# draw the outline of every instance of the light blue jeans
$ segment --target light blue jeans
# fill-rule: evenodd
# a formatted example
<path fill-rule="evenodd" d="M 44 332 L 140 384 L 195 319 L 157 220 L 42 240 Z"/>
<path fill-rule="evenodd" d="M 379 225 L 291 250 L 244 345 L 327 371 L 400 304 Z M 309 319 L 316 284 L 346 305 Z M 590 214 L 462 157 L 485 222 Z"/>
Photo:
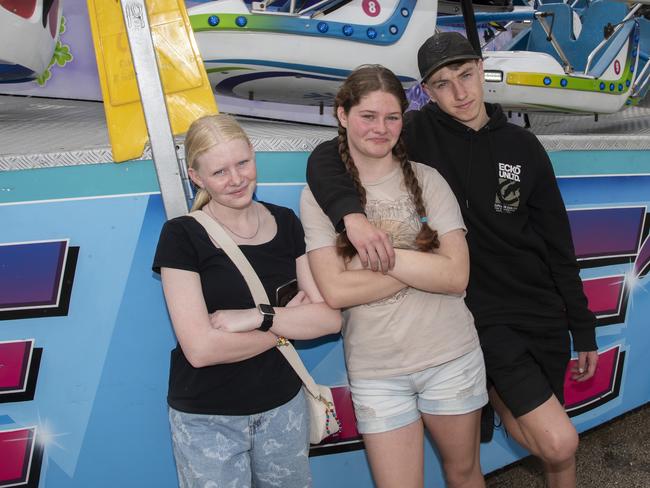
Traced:
<path fill-rule="evenodd" d="M 309 445 L 309 415 L 302 388 L 295 397 L 284 405 L 259 414 L 238 416 L 191 414 L 169 408 L 169 417 L 172 434 L 173 447 L 180 487 L 185 488 L 303 488 L 312 486 L 308 459 Z"/>

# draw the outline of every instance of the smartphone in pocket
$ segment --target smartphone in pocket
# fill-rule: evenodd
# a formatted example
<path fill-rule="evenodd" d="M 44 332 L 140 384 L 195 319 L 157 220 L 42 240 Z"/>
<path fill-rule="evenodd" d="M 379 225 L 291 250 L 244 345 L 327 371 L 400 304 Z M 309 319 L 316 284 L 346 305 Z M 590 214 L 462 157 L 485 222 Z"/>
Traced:
<path fill-rule="evenodd" d="M 298 292 L 298 288 L 297 279 L 293 279 L 279 286 L 276 290 L 276 304 L 280 307 L 284 307 Z"/>

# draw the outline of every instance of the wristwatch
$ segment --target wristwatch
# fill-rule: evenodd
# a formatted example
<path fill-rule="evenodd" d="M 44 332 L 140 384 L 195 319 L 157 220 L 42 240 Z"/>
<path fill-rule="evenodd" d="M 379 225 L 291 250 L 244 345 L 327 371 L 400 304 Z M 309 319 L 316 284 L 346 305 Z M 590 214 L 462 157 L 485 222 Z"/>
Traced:
<path fill-rule="evenodd" d="M 268 304 L 262 304 L 264 303 L 258 305 L 258 310 L 263 317 L 262 325 L 257 329 L 263 331 L 268 331 L 272 327 L 275 314 L 274 308 Z"/>

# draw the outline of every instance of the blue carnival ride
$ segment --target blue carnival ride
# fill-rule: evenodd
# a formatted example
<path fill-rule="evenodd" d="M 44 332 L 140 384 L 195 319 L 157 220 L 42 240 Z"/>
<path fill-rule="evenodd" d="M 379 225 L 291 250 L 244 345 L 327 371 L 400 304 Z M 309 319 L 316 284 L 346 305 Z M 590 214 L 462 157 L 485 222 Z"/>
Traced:
<path fill-rule="evenodd" d="M 437 1 L 409 0 L 267 0 L 262 1 L 218 0 L 197 5 L 188 10 L 199 48 L 210 80 L 217 94 L 240 97 L 249 100 L 279 102 L 306 105 L 330 104 L 340 84 L 355 67 L 367 63 L 382 63 L 391 68 L 407 87 L 417 83 L 419 75 L 414 53 L 422 42 L 434 31 Z"/>
<path fill-rule="evenodd" d="M 310 105 L 330 105 L 338 86 L 351 70 L 364 63 L 381 63 L 393 70 L 408 88 L 418 83 L 415 55 L 419 46 L 435 30 L 437 1 L 416 0 L 216 0 L 202 3 L 189 9 L 192 26 L 211 82 L 217 94 L 255 101 Z M 608 0 L 594 0 L 580 8 L 564 3 L 541 4 L 536 10 L 476 14 L 478 21 L 527 19 L 532 23 L 520 32 L 504 50 L 485 53 L 486 99 L 510 109 L 589 113 L 611 113 L 639 102 L 647 92 L 649 75 L 647 49 L 647 20 L 640 14 L 642 3 L 634 3 L 631 9 L 625 4 Z M 458 23 L 460 17 L 440 17 L 437 25 Z"/>
<path fill-rule="evenodd" d="M 512 109 L 587 113 L 612 113 L 631 105 L 636 105 L 648 92 L 650 75 L 648 52 L 650 45 L 650 21 L 644 16 L 645 6 L 638 2 L 629 5 L 609 0 L 595 0 L 579 6 L 565 3 L 543 3 L 534 11 L 499 14 L 476 14 L 476 22 L 501 21 L 528 21 L 530 25 L 522 29 L 503 50 L 484 53 L 486 99 Z M 461 17 L 439 17 L 438 26 L 453 25 L 463 21 Z"/>
<path fill-rule="evenodd" d="M 356 66 L 366 63 L 381 63 L 392 69 L 409 89 L 417 93 L 419 76 L 415 53 L 422 42 L 435 31 L 436 22 L 442 29 L 451 24 L 463 26 L 466 20 L 459 16 L 436 16 L 441 4 L 433 0 L 192 0 L 189 11 L 192 26 L 213 88 L 222 101 L 229 100 L 237 105 L 223 104 L 230 112 L 324 123 L 333 121 L 309 115 L 327 113 L 340 83 Z M 534 7 L 517 7 L 511 12 L 480 12 L 476 14 L 477 24 L 500 27 L 497 23 L 508 23 L 517 34 L 511 41 L 500 35 L 484 50 L 486 74 L 486 99 L 514 110 L 590 113 L 612 113 L 642 100 L 650 87 L 648 61 L 650 46 L 650 23 L 647 6 L 637 1 L 630 9 L 626 4 L 608 0 L 578 0 L 573 3 L 545 3 Z M 30 81 L 48 68 L 57 41 L 61 12 L 60 0 L 0 0 L 0 77 L 0 82 Z M 466 29 L 471 39 L 472 26 Z"/>

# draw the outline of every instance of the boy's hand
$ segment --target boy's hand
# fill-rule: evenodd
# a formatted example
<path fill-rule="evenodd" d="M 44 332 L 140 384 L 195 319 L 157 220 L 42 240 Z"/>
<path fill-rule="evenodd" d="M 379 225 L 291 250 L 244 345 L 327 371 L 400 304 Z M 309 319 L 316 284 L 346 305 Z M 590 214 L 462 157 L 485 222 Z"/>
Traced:
<path fill-rule="evenodd" d="M 578 352 L 578 360 L 576 364 L 572 369 L 572 373 L 571 378 L 575 381 L 581 382 L 590 379 L 595 374 L 598 361 L 598 351 L 588 351 L 586 352 Z"/>
<path fill-rule="evenodd" d="M 395 261 L 395 253 L 391 242 L 387 234 L 380 230 L 370 223 L 364 214 L 359 213 L 355 213 L 344 216 L 344 222 L 348 238 L 357 251 L 362 264 L 365 268 L 369 267 L 374 271 L 380 270 L 385 274 L 394 267 Z"/>

